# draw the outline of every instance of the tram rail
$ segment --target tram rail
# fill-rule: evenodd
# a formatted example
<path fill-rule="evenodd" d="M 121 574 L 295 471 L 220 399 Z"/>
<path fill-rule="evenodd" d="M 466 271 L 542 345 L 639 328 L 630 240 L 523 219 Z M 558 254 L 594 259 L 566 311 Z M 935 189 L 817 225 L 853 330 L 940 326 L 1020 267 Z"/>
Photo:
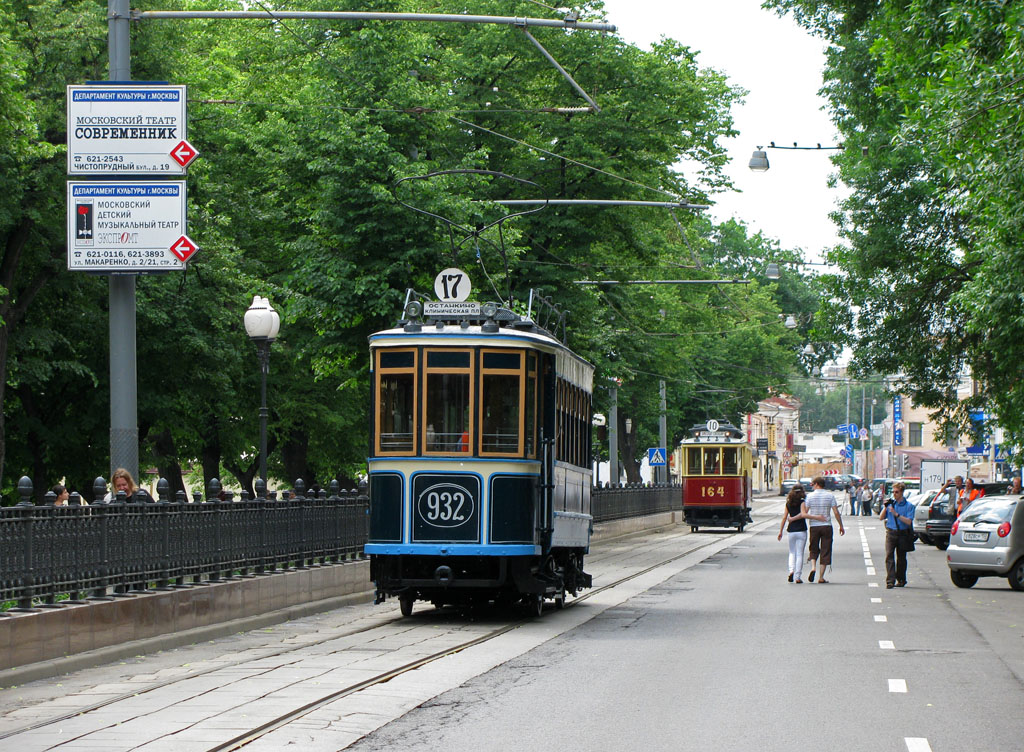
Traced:
<path fill-rule="evenodd" d="M 403 664 L 320 696 L 254 727 L 244 733 L 208 748 L 208 752 L 225 752 L 241 748 L 313 712 L 345 697 L 390 680 L 445 657 L 453 655 L 504 635 L 538 618 L 530 615 Z M 0 733 L 0 740 L 12 739 L 22 734 L 85 716 L 139 696 L 214 673 L 281 656 L 357 635 L 367 635 L 395 624 L 408 624 L 408 619 L 397 615 L 387 617 L 366 617 L 372 622 L 290 647 L 217 665 L 146 685 L 132 691 L 119 694 L 101 701 Z M 718 543 L 725 537 L 733 537 L 737 534 L 723 531 L 716 534 L 680 534 L 679 538 L 698 537 L 704 539 L 671 555 L 662 555 L 653 563 L 598 586 L 566 602 L 564 608 L 572 608 L 593 597 Z M 610 552 L 590 559 L 596 563 L 616 558 L 622 552 Z M 748 534 L 772 523 L 770 519 L 750 527 Z M 98 728 L 80 736 L 102 730 Z M 267 672 L 274 671 L 278 667 L 268 668 Z"/>

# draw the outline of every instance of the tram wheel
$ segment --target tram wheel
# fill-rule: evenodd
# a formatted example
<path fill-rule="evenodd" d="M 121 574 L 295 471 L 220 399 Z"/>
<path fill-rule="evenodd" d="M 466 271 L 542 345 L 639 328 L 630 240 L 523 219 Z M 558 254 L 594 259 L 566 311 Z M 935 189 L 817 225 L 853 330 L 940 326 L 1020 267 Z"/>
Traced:
<path fill-rule="evenodd" d="M 544 607 L 544 598 L 543 594 L 534 594 L 536 595 L 529 596 L 528 605 L 535 616 L 539 617 L 543 615 Z"/>
<path fill-rule="evenodd" d="M 566 602 L 566 593 L 563 589 L 560 594 L 555 597 L 554 602 L 556 610 L 561 610 L 565 608 Z"/>
<path fill-rule="evenodd" d="M 738 533 L 743 533 L 745 525 L 742 522 L 738 527 Z"/>
<path fill-rule="evenodd" d="M 410 595 L 401 595 L 399 598 L 400 609 L 402 616 L 407 617 L 413 613 L 414 598 Z"/>
<path fill-rule="evenodd" d="M 694 525 L 691 525 L 691 533 L 695 533 L 698 532 L 698 526 Z"/>

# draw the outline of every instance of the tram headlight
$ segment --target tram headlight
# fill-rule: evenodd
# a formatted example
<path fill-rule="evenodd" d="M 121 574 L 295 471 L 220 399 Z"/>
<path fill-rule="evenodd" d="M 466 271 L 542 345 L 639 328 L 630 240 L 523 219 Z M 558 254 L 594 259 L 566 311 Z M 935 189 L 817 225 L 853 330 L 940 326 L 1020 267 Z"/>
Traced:
<path fill-rule="evenodd" d="M 407 319 L 417 319 L 422 315 L 423 309 L 422 302 L 413 300 L 406 305 L 405 314 Z"/>
<path fill-rule="evenodd" d="M 497 304 L 493 302 L 486 302 L 481 307 L 481 312 L 484 317 L 489 319 L 494 317 L 497 314 L 498 308 Z"/>

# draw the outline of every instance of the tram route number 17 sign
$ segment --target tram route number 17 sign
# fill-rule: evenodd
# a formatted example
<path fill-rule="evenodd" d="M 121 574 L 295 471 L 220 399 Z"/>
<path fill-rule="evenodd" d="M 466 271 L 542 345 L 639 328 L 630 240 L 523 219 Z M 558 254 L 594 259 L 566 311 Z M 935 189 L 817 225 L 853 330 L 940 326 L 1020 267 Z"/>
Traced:
<path fill-rule="evenodd" d="M 67 181 L 67 238 L 69 270 L 104 272 L 153 272 L 185 269 L 185 263 L 198 248 L 186 235 L 186 185 L 184 181 L 132 182 L 117 183 L 103 182 Z"/>

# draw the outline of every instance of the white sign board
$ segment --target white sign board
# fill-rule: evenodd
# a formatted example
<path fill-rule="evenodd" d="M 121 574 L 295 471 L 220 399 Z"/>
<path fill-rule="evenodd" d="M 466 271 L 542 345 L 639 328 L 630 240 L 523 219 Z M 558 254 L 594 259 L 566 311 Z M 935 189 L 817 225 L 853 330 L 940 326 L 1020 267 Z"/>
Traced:
<path fill-rule="evenodd" d="M 481 314 L 481 304 L 478 302 L 439 302 L 432 301 L 424 303 L 423 312 L 426 317 L 479 317 Z"/>
<path fill-rule="evenodd" d="M 184 269 L 185 264 L 180 258 L 185 235 L 186 185 L 184 181 L 123 183 L 67 181 L 68 270 L 115 272 L 148 272 Z"/>
<path fill-rule="evenodd" d="M 119 85 L 115 84 L 68 85 L 67 90 L 67 170 L 69 175 L 109 176 L 128 174 L 165 175 L 177 176 L 184 175 L 188 161 L 183 160 L 181 144 L 186 141 L 186 87 L 148 84 Z"/>
<path fill-rule="evenodd" d="M 466 301 L 471 291 L 471 283 L 469 277 L 463 270 L 456 268 L 446 268 L 435 277 L 434 290 L 438 301 L 445 302 L 461 302 Z"/>
<path fill-rule="evenodd" d="M 968 462 L 964 460 L 922 460 L 920 471 L 920 491 L 926 491 L 940 488 L 944 483 L 958 475 L 962 476 L 965 480 L 968 476 Z"/>

